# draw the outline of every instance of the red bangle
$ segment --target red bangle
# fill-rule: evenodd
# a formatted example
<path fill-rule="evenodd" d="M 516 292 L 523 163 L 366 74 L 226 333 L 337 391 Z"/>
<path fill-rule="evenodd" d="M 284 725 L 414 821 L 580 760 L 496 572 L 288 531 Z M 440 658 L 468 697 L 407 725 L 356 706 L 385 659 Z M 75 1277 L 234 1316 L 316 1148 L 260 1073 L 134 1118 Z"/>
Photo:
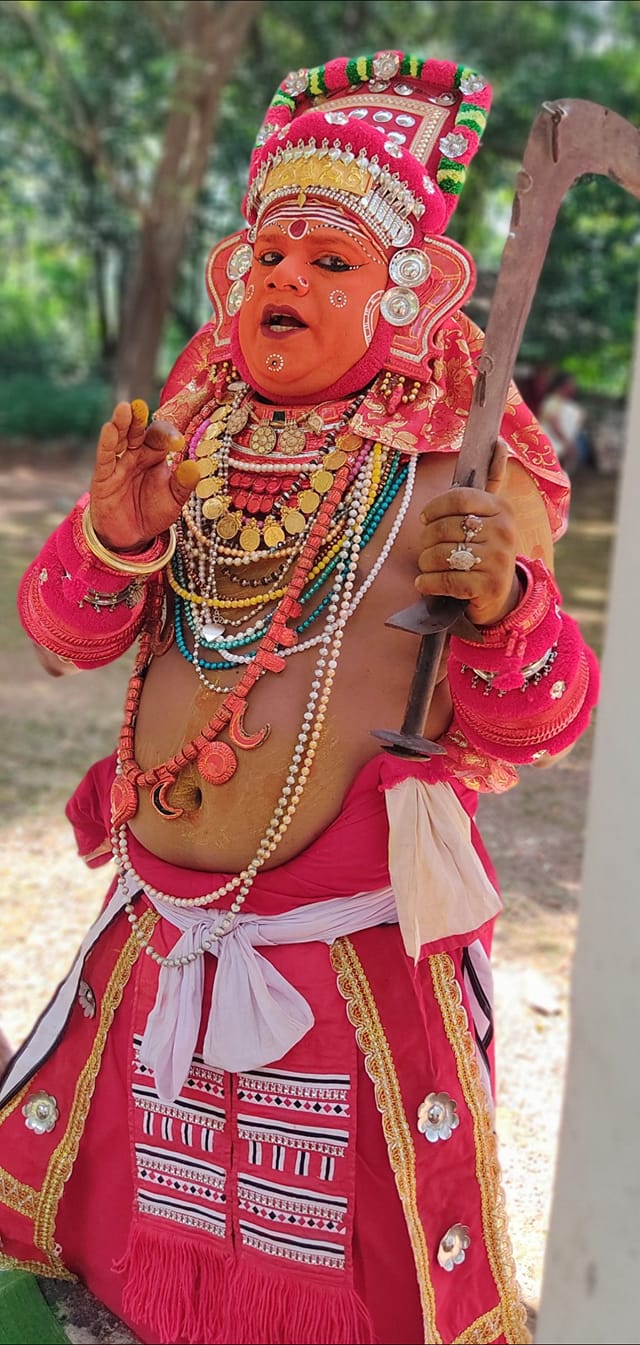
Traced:
<path fill-rule="evenodd" d="M 31 639 L 60 658 L 69 659 L 80 669 L 102 666 L 116 659 L 131 646 L 142 628 L 151 591 L 162 581 L 159 574 L 144 583 L 135 583 L 94 561 L 85 548 L 79 549 L 75 542 L 81 530 L 79 520 L 86 496 L 50 537 L 23 577 L 18 590 L 18 610 L 22 624 Z"/>
<path fill-rule="evenodd" d="M 465 667 L 470 667 L 476 677 L 484 681 L 488 688 L 505 691 L 522 687 L 552 655 L 562 624 L 560 593 L 547 567 L 540 560 L 530 561 L 517 556 L 517 568 L 525 583 L 524 591 L 517 606 L 496 625 L 478 631 L 479 639 L 476 643 L 454 635 L 451 641 L 451 655 Z"/>
<path fill-rule="evenodd" d="M 576 622 L 565 614 L 560 616 L 560 630 L 544 667 L 529 678 L 523 677 L 521 667 L 519 684 L 511 689 L 500 688 L 499 664 L 490 686 L 469 665 L 461 663 L 452 638 L 449 665 L 449 683 L 456 714 L 462 732 L 474 748 L 505 761 L 523 764 L 533 762 L 543 755 L 555 755 L 574 743 L 587 726 L 599 689 L 598 665 L 594 654 L 584 642 Z"/>

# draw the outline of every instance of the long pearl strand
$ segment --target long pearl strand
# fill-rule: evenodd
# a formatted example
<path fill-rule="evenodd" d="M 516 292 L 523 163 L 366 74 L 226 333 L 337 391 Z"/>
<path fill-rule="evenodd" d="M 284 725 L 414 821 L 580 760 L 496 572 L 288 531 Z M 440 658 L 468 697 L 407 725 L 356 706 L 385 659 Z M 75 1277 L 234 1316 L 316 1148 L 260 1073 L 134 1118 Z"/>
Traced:
<path fill-rule="evenodd" d="M 178 898 L 145 884 L 135 871 L 129 857 L 126 824 L 114 831 L 112 838 L 114 858 L 121 877 L 129 877 L 148 896 L 179 907 L 205 906 L 235 892 L 234 900 L 218 926 L 203 938 L 200 948 L 193 953 L 177 958 L 165 957 L 152 948 L 147 935 L 142 931 L 132 903 L 125 906 L 134 935 L 147 954 L 163 966 L 180 967 L 211 950 L 215 942 L 227 933 L 241 909 L 260 869 L 282 840 L 298 808 L 318 746 L 338 663 L 344 633 L 350 613 L 371 483 L 372 463 L 368 458 L 362 470 L 354 495 L 342 562 L 343 582 L 332 594 L 326 626 L 321 639 L 321 648 L 314 672 L 309 698 L 285 783 L 275 810 L 254 858 L 245 870 L 218 889 L 198 898 Z"/>

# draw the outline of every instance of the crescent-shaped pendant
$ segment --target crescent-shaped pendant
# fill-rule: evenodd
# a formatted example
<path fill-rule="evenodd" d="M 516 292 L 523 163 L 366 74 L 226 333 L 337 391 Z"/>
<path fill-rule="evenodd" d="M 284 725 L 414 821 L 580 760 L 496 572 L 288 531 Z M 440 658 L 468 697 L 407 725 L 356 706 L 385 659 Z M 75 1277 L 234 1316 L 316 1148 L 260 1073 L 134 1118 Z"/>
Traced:
<path fill-rule="evenodd" d="M 175 784 L 175 780 L 169 779 L 154 787 L 151 793 L 151 797 L 152 805 L 159 814 L 169 820 L 173 820 L 178 817 L 182 816 L 184 812 L 184 808 L 174 808 L 169 802 L 166 795 L 168 789 L 172 788 Z"/>
<path fill-rule="evenodd" d="M 244 717 L 247 705 L 244 703 L 234 711 L 229 722 L 227 730 L 231 742 L 238 748 L 245 750 L 251 750 L 261 745 L 270 734 L 270 725 L 267 724 L 253 734 L 244 733 Z"/>

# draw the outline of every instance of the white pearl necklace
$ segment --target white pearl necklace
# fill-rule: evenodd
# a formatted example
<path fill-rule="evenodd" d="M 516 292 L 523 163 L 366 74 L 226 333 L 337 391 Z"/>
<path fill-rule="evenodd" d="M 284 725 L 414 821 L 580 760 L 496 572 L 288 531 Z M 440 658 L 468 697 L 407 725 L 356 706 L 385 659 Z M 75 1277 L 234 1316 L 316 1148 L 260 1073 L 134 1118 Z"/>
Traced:
<path fill-rule="evenodd" d="M 216 890 L 198 898 L 177 898 L 145 883 L 136 873 L 129 857 L 126 823 L 112 833 L 114 859 L 121 877 L 131 879 L 151 900 L 155 898 L 177 907 L 205 906 L 235 893 L 234 900 L 218 926 L 207 935 L 196 952 L 179 958 L 164 957 L 151 947 L 148 936 L 142 932 L 132 902 L 125 907 L 134 935 L 147 954 L 163 966 L 180 967 L 211 950 L 215 942 L 229 931 L 246 898 L 260 869 L 279 845 L 298 808 L 317 749 L 337 668 L 343 638 L 351 607 L 372 475 L 372 461 L 369 456 L 361 470 L 353 496 L 350 522 L 338 568 L 344 570 L 344 583 L 331 596 L 328 618 L 306 708 L 287 777 L 277 805 L 254 858 L 247 868 Z"/>

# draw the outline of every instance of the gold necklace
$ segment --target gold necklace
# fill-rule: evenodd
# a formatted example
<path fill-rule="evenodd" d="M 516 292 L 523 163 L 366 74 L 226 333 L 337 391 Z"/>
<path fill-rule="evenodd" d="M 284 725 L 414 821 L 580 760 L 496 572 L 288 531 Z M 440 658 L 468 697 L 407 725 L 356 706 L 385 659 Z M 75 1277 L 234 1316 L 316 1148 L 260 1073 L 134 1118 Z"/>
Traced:
<path fill-rule="evenodd" d="M 282 546 L 285 541 L 305 533 L 322 500 L 331 489 L 335 474 L 344 464 L 349 453 L 363 442 L 352 435 L 345 450 L 335 442 L 353 408 L 353 402 L 330 435 L 319 462 L 299 464 L 308 479 L 273 501 L 273 506 L 262 520 L 254 514 L 247 519 L 242 508 L 235 507 L 228 479 L 228 462 L 233 434 L 240 433 L 240 422 L 246 414 L 245 425 L 251 416 L 259 419 L 248 397 L 224 405 L 216 407 L 194 450 L 201 478 L 196 487 L 194 503 L 201 508 L 204 519 L 213 524 L 218 538 L 226 543 L 238 539 L 240 550 L 250 555 L 262 548 L 270 552 Z M 277 442 L 279 434 L 292 431 L 287 441 L 290 454 L 294 431 L 300 430 L 297 422 L 288 420 L 288 411 L 269 408 L 270 424 L 262 420 L 252 435 L 263 429 L 270 432 L 278 417 L 282 418 L 282 431 L 272 431 Z M 322 430 L 324 423 L 318 412 L 310 411 L 299 417 L 316 434 Z M 265 447 L 261 447 L 260 454 L 270 451 Z M 306 433 L 299 431 L 306 443 Z"/>

